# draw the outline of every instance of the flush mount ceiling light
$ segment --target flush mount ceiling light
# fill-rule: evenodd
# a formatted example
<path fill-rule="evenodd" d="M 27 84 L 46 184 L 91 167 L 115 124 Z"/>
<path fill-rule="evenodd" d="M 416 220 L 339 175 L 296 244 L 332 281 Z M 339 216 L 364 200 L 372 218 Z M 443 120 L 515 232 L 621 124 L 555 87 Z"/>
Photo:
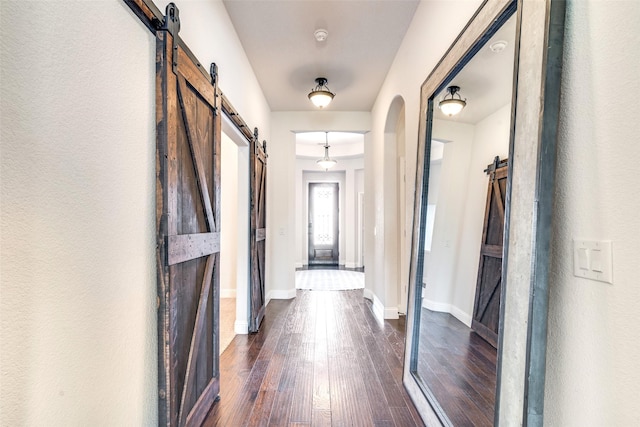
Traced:
<path fill-rule="evenodd" d="M 455 86 L 451 86 L 447 88 L 447 93 L 443 99 L 439 103 L 439 107 L 444 114 L 450 117 L 457 114 L 461 112 L 466 105 L 466 98 L 464 101 L 461 97 L 459 93 L 461 87 Z"/>
<path fill-rule="evenodd" d="M 334 98 L 335 94 L 331 92 L 327 86 L 327 79 L 323 77 L 319 77 L 315 79 L 317 84 L 308 95 L 308 97 L 314 105 L 322 109 L 328 105 L 331 101 Z"/>
<path fill-rule="evenodd" d="M 324 157 L 321 159 L 317 160 L 317 162 L 318 166 L 326 171 L 331 168 L 337 164 L 337 161 L 329 157 L 328 148 L 329 150 L 328 139 L 328 132 L 325 132 L 325 137 L 326 137 L 325 141 L 324 150 Z"/>

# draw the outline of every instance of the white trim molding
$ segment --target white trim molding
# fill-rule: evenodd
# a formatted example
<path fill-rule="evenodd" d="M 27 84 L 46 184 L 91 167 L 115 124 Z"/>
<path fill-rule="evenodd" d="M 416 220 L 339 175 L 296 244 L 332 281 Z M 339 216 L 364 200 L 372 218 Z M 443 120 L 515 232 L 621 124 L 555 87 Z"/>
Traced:
<path fill-rule="evenodd" d="M 248 333 L 248 322 L 246 321 L 236 321 L 234 324 L 234 331 L 236 334 L 247 335 Z"/>
<path fill-rule="evenodd" d="M 422 306 L 427 309 L 432 311 L 439 312 L 451 313 L 451 305 L 447 303 L 438 302 L 430 300 L 424 297 Z"/>
<path fill-rule="evenodd" d="M 384 319 L 399 319 L 399 312 L 398 307 L 385 307 L 384 310 Z"/>
<path fill-rule="evenodd" d="M 236 298 L 236 289 L 221 289 L 220 292 L 220 298 Z"/>
<path fill-rule="evenodd" d="M 266 300 L 267 301 L 265 305 L 266 305 L 273 299 L 282 299 L 286 300 L 288 299 L 292 299 L 296 297 L 296 289 L 291 289 L 287 290 L 272 290 L 268 292 Z"/>
<path fill-rule="evenodd" d="M 452 306 L 451 309 L 450 314 L 459 320 L 463 323 L 468 327 L 471 328 L 472 320 L 472 316 L 455 306 Z"/>
<path fill-rule="evenodd" d="M 471 327 L 472 320 L 472 316 L 459 308 L 450 304 L 429 300 L 425 298 L 422 305 L 425 308 L 432 311 L 439 312 L 449 313 L 454 317 L 459 320 L 468 327 Z"/>

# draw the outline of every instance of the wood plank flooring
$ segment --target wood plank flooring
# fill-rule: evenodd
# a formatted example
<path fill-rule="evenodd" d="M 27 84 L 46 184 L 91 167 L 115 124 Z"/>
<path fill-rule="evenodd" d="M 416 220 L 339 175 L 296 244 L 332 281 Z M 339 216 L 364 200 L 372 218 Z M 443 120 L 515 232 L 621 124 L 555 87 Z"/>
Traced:
<path fill-rule="evenodd" d="M 418 368 L 418 373 L 427 385 L 454 426 L 471 426 L 475 427 L 492 426 L 494 413 L 496 380 L 496 365 L 497 353 L 495 349 L 469 328 L 450 314 L 435 312 L 422 308 Z"/>
<path fill-rule="evenodd" d="M 253 335 L 237 335 L 220 358 L 221 386 L 220 399 L 212 409 L 203 426 L 423 426 L 421 420 L 402 385 L 402 360 L 404 348 L 404 321 L 387 321 L 381 326 L 373 316 L 369 302 L 363 298 L 362 290 L 344 291 L 299 291 L 294 300 L 274 300 L 269 303 L 265 319 L 260 332 Z"/>

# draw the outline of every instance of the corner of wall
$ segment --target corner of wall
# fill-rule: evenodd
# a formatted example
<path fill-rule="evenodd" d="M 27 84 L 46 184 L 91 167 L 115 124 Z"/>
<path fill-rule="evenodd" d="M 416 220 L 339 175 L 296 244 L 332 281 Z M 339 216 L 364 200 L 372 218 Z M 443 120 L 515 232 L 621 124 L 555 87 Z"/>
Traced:
<path fill-rule="evenodd" d="M 247 335 L 248 333 L 248 322 L 246 321 L 236 321 L 234 324 L 234 332 L 237 334 L 243 335 Z"/>
<path fill-rule="evenodd" d="M 272 290 L 268 292 L 266 300 L 266 305 L 273 299 L 292 299 L 296 297 L 296 289 L 289 289 L 287 290 Z"/>

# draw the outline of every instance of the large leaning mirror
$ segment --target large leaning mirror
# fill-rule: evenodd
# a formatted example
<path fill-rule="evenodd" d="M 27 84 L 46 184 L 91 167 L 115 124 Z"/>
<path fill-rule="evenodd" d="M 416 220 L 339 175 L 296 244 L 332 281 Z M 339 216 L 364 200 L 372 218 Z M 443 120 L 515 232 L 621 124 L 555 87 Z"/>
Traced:
<path fill-rule="evenodd" d="M 422 87 L 415 202 L 405 359 L 404 384 L 427 425 L 464 426 L 517 425 L 542 425 L 543 417 L 549 241 L 555 159 L 555 131 L 557 123 L 564 15 L 564 2 L 548 0 L 486 0 Z"/>

